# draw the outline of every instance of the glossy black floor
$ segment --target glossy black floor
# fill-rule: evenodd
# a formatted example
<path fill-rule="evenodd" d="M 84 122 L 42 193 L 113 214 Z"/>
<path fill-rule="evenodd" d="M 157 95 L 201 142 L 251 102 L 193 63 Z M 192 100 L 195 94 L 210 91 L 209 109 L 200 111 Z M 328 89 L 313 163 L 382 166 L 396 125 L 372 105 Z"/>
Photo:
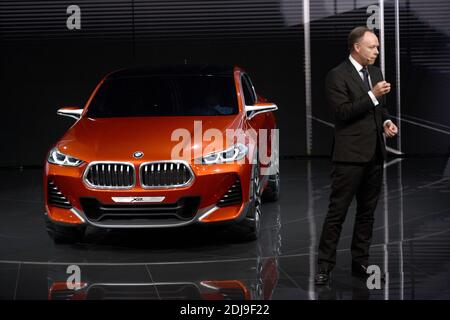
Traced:
<path fill-rule="evenodd" d="M 235 241 L 232 234 L 222 230 L 192 229 L 140 232 L 88 232 L 86 242 L 74 245 L 55 245 L 47 235 L 44 227 L 42 193 L 42 170 L 0 170 L 1 185 L 0 200 L 0 299 L 100 299 L 104 298 L 141 299 L 215 299 L 220 298 L 245 299 L 450 299 L 450 161 L 445 158 L 427 158 L 423 159 L 395 159 L 386 164 L 385 182 L 376 214 L 371 261 L 387 273 L 387 281 L 381 284 L 381 289 L 368 290 L 365 281 L 350 276 L 350 256 L 349 249 L 355 207 L 350 208 L 338 248 L 338 263 L 333 273 L 330 286 L 319 288 L 313 284 L 318 239 L 328 203 L 330 162 L 326 159 L 287 160 L 281 161 L 282 195 L 278 203 L 263 204 L 263 232 L 259 241 L 244 243 Z M 66 280 L 74 286 L 67 289 Z"/>

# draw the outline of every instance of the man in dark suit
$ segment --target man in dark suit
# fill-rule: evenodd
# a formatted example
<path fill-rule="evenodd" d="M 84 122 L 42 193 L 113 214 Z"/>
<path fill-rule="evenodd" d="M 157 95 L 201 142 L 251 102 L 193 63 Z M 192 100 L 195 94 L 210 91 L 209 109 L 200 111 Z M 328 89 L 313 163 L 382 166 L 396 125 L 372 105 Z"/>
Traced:
<path fill-rule="evenodd" d="M 383 162 L 386 158 L 385 137 L 396 136 L 398 129 L 390 119 L 385 106 L 385 95 L 390 92 L 390 84 L 383 80 L 383 75 L 380 69 L 373 65 L 378 55 L 379 40 L 370 28 L 358 27 L 351 31 L 348 37 L 348 46 L 350 53 L 349 58 L 328 73 L 325 86 L 327 100 L 333 111 L 335 120 L 335 131 L 332 158 L 333 163 L 331 175 L 332 179 L 330 201 L 327 215 L 324 222 L 319 245 L 318 262 L 318 271 L 315 277 L 316 284 L 327 284 L 330 272 L 336 263 L 336 250 L 344 220 L 352 200 L 356 196 L 357 206 L 351 249 L 352 261 L 352 271 L 353 275 L 368 276 L 365 271 L 368 265 L 369 249 L 371 243 L 374 215 L 382 184 Z"/>

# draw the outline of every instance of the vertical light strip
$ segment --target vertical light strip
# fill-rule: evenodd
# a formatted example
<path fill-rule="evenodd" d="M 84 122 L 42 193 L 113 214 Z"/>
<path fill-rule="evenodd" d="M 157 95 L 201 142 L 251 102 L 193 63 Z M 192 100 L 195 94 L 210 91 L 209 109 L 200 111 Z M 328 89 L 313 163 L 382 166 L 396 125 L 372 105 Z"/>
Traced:
<path fill-rule="evenodd" d="M 307 215 L 310 234 L 309 259 L 309 268 L 310 272 L 309 277 L 309 286 L 308 295 L 310 300 L 315 300 L 315 284 L 314 280 L 316 271 L 316 247 L 317 249 L 316 240 L 316 225 L 314 215 L 314 193 L 312 179 L 312 165 L 310 159 L 307 164 L 307 171 L 308 191 L 307 198 L 308 204 L 308 208 Z"/>
<path fill-rule="evenodd" d="M 379 3 L 379 17 L 380 39 L 380 56 L 379 54 L 380 62 L 380 67 L 382 71 L 383 76 L 385 76 L 385 36 L 384 9 L 384 0 L 380 0 Z M 397 150 L 393 149 L 393 150 L 398 152 L 401 153 L 401 149 Z M 396 85 L 400 86 L 399 85 L 399 81 L 396 81 Z M 399 62 L 395 64 L 399 66 Z M 398 72 L 396 76 L 400 76 Z M 398 135 L 397 139 L 400 139 Z M 397 108 L 399 108 L 398 106 L 397 104 Z"/>
<path fill-rule="evenodd" d="M 388 197 L 387 174 L 387 170 L 385 166 L 383 169 L 384 199 L 384 262 L 384 270 L 386 278 L 385 281 L 385 286 L 384 290 L 385 300 L 389 300 L 389 274 L 388 270 L 389 266 L 389 256 L 388 252 L 389 234 L 388 208 L 388 203 L 387 199 Z M 380 38 L 380 67 L 384 77 L 385 75 L 385 51 L 384 18 L 384 0 L 379 0 L 379 16 Z"/>
<path fill-rule="evenodd" d="M 312 102 L 311 93 L 311 60 L 310 37 L 310 5 L 309 0 L 303 0 L 303 14 L 304 36 L 304 61 L 305 83 L 305 89 L 306 129 L 306 154 L 311 156 L 312 150 L 312 115 L 311 100 Z M 314 216 L 314 209 L 312 185 L 312 173 L 311 162 L 308 161 L 307 173 L 308 177 L 308 218 L 310 233 L 309 262 L 310 266 L 309 289 L 309 300 L 315 300 L 315 283 L 314 283 L 316 260 L 316 228 Z"/>
<path fill-rule="evenodd" d="M 400 70 L 400 36 L 399 13 L 399 0 L 395 0 L 395 42 L 396 64 L 396 99 L 397 104 L 396 108 L 397 116 L 399 120 L 397 124 L 400 134 L 401 132 L 401 93 Z M 397 135 L 397 150 L 402 152 L 401 135 Z"/>
<path fill-rule="evenodd" d="M 311 117 L 312 113 L 311 102 L 312 104 L 311 85 L 311 60 L 310 37 L 310 4 L 309 0 L 303 0 L 303 14 L 304 36 L 304 60 L 305 82 L 305 88 L 306 126 L 306 154 L 311 156 L 312 150 L 312 119 Z"/>
<path fill-rule="evenodd" d="M 404 232 L 404 228 L 403 205 L 403 196 L 402 173 L 402 161 L 398 165 L 398 187 L 400 191 L 400 201 L 399 206 L 400 204 L 399 213 L 400 217 L 399 218 L 399 233 L 400 231 L 399 239 L 400 237 L 399 246 L 399 258 L 400 286 L 400 300 L 404 300 L 404 259 L 403 248 Z"/>
<path fill-rule="evenodd" d="M 395 0 L 395 43 L 396 65 L 396 99 L 397 104 L 396 115 L 399 120 L 397 126 L 401 133 L 401 100 L 400 59 L 400 35 L 399 12 L 399 0 Z M 404 300 L 404 274 L 403 239 L 404 235 L 403 224 L 403 197 L 402 174 L 402 162 L 400 162 L 398 166 L 398 187 L 400 191 L 399 225 L 400 229 L 399 254 L 400 291 L 400 300 Z M 397 135 L 397 147 L 398 151 L 402 152 L 401 135 Z"/>
<path fill-rule="evenodd" d="M 384 255 L 384 265 L 383 269 L 385 273 L 385 279 L 384 296 L 385 300 L 389 300 L 389 254 L 388 250 L 389 240 L 389 225 L 388 202 L 388 198 L 389 192 L 388 194 L 387 175 L 387 167 L 383 165 L 383 174 L 384 204 L 384 243 L 383 247 Z"/>
<path fill-rule="evenodd" d="M 384 0 L 379 0 L 379 17 L 380 37 L 380 67 L 384 77 L 385 73 L 385 48 L 384 21 Z"/>

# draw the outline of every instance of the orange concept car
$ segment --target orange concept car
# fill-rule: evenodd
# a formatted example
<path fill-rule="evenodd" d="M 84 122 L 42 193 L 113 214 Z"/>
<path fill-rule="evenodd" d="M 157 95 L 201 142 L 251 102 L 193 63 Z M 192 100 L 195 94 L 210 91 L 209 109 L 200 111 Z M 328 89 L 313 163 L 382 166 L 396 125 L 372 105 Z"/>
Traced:
<path fill-rule="evenodd" d="M 145 67 L 119 70 L 108 75 L 98 84 L 84 108 L 63 107 L 57 113 L 77 120 L 48 153 L 44 177 L 46 226 L 49 234 L 56 242 L 72 242 L 81 241 L 88 226 L 96 228 L 166 228 L 186 226 L 191 224 L 229 226 L 245 239 L 254 240 L 259 236 L 261 220 L 261 199 L 275 201 L 279 198 L 278 139 L 274 111 L 278 107 L 257 94 L 247 73 L 239 67 L 202 65 L 184 65 L 163 67 Z"/>

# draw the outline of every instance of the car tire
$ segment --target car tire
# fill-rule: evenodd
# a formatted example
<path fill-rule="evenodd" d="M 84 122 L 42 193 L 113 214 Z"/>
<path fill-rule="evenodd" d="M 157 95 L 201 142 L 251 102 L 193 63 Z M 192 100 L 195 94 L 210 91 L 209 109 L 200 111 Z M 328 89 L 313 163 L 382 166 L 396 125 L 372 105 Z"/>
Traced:
<path fill-rule="evenodd" d="M 56 244 L 70 244 L 79 242 L 83 242 L 86 227 L 72 226 L 63 226 L 57 225 L 53 223 L 47 219 L 46 223 L 46 227 L 48 234 Z"/>
<path fill-rule="evenodd" d="M 260 233 L 261 227 L 261 190 L 259 172 L 260 168 L 259 165 L 255 165 L 252 171 L 250 193 L 251 197 L 249 206 L 247 214 L 245 218 L 239 223 L 235 227 L 235 231 L 237 231 L 241 239 L 245 241 L 253 241 L 258 239 Z"/>
<path fill-rule="evenodd" d="M 280 176 L 278 172 L 276 174 L 272 175 L 269 176 L 268 183 L 263 193 L 262 199 L 263 197 L 264 202 L 274 202 L 278 200 L 280 196 Z"/>

